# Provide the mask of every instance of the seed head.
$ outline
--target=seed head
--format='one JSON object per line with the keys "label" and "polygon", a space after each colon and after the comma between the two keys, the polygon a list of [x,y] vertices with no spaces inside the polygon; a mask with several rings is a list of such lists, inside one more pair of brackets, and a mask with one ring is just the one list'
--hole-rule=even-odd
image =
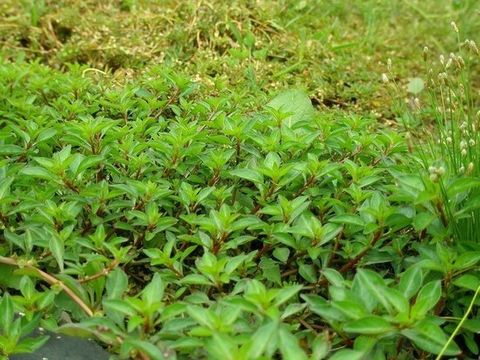
{"label": "seed head", "polygon": [[479,54],[479,50],[475,42],[476,41],[471,40],[467,40],[468,42],[468,46],[472,52],[476,53],[474,54]]}
{"label": "seed head", "polygon": [[428,53],[429,50],[427,46],[426,45],[423,49],[423,55],[424,61],[427,61]]}
{"label": "seed head", "polygon": [[464,147],[461,151],[461,155],[465,157],[467,155],[467,151]]}
{"label": "seed head", "polygon": [[388,76],[384,73],[382,73],[381,78],[383,83],[388,83],[389,81]]}
{"label": "seed head", "polygon": [[416,109],[420,109],[420,101],[416,96],[413,101],[414,106]]}
{"label": "seed head", "polygon": [[456,33],[459,33],[459,30],[455,22],[453,21],[452,20],[451,25],[453,29]]}
{"label": "seed head", "polygon": [[473,162],[470,162],[467,167],[467,172],[466,170],[467,175],[472,173],[473,169],[474,169],[474,165]]}
{"label": "seed head", "polygon": [[429,177],[431,181],[435,183],[438,182],[438,175],[434,173],[432,175],[431,173]]}

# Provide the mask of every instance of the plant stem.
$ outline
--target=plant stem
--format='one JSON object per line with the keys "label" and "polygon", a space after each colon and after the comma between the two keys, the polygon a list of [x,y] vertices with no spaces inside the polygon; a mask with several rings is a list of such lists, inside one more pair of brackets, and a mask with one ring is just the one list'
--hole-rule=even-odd
{"label": "plant stem", "polygon": [[24,264],[19,263],[18,261],[12,258],[8,257],[4,257],[0,256],[0,263],[12,266],[20,267],[24,267],[36,272],[38,276],[51,285],[57,285],[76,303],[77,303],[88,316],[93,316],[93,310],[63,282],[54,276],[47,273],[28,263]]}
{"label": "plant stem", "polygon": [[457,334],[463,325],[473,308],[473,306],[477,297],[480,292],[480,286],[478,286],[467,309],[467,310],[459,323],[444,345],[442,349],[435,359],[436,360],[440,360],[443,355],[452,341],[453,339]]}

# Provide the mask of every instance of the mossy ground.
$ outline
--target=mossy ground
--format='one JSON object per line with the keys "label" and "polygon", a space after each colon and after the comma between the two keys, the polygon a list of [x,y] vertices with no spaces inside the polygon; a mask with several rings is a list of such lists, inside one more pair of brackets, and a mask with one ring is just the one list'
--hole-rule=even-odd
{"label": "mossy ground", "polygon": [[476,21],[480,5],[477,1],[424,0],[392,1],[387,0],[333,1],[237,1],[181,1],[91,0],[33,1],[3,0],[0,9],[0,45],[4,56],[11,59],[23,58],[37,59],[56,68],[64,69],[67,63],[77,62],[107,72],[118,80],[132,77],[154,65],[163,64],[181,71],[212,88],[239,92],[274,91],[288,87],[305,87],[316,106],[371,114],[383,120],[395,117],[390,110],[390,95],[386,93],[379,79],[387,58],[393,59],[396,73],[405,80],[425,70],[420,68],[423,47],[427,46],[435,53],[447,53],[455,49],[457,41],[449,22],[455,21],[461,30],[463,38],[475,38],[480,29],[480,22]]}

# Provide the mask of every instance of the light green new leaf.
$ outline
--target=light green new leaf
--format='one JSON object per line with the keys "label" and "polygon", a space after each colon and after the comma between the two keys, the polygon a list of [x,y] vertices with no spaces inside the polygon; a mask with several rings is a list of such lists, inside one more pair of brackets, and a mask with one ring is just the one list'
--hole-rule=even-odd
{"label": "light green new leaf", "polygon": [[407,91],[412,94],[416,95],[420,93],[424,88],[424,81],[420,78],[411,78],[407,86]]}
{"label": "light green new leaf", "polygon": [[269,102],[267,106],[285,113],[291,114],[285,119],[285,124],[290,127],[299,121],[306,121],[311,119],[315,112],[310,99],[304,91],[296,89],[292,89],[281,93]]}

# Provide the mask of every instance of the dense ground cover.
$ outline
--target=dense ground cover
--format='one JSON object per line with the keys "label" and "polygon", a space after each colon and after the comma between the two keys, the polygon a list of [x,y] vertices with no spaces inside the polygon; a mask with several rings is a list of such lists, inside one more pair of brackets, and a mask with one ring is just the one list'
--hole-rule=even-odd
{"label": "dense ground cover", "polygon": [[478,210],[479,156],[476,73],[479,53],[473,40],[480,25],[476,18],[477,2],[392,2],[388,1],[330,2],[207,2],[27,2],[4,2],[1,11],[5,20],[0,29],[3,60],[0,65],[0,228],[0,357],[42,346],[45,338],[22,339],[36,326],[95,338],[120,358],[157,359],[273,359],[404,359],[478,356],[477,334],[480,329],[476,297],[479,290]]}

